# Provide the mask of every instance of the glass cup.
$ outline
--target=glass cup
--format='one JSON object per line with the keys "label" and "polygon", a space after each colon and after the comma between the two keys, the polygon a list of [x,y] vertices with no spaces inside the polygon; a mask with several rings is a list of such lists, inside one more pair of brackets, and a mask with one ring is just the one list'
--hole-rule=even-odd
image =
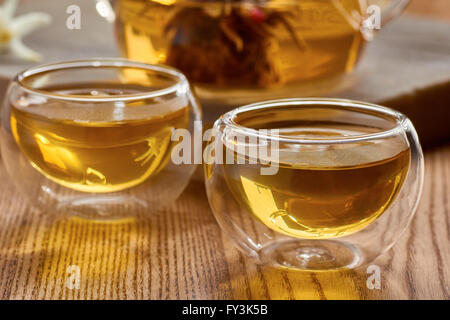
{"label": "glass cup", "polygon": [[247,105],[228,112],[215,122],[211,141],[205,149],[205,183],[211,208],[220,226],[236,247],[259,263],[293,269],[318,271],[348,269],[369,263],[392,247],[412,219],[420,197],[424,172],[423,156],[416,132],[411,122],[401,113],[381,106],[348,100],[311,98],[278,100]]}
{"label": "glass cup", "polygon": [[1,125],[1,144],[2,156],[9,175],[17,187],[36,207],[94,219],[113,219],[129,217],[138,212],[156,211],[160,206],[173,202],[186,186],[195,169],[193,164],[174,164],[171,160],[171,152],[178,142],[172,139],[173,129],[185,129],[192,133],[200,128],[194,127],[194,120],[201,120],[201,110],[184,75],[169,67],[139,63],[121,59],[94,59],[79,61],[65,62],[31,68],[17,75],[8,89],[2,112]]}

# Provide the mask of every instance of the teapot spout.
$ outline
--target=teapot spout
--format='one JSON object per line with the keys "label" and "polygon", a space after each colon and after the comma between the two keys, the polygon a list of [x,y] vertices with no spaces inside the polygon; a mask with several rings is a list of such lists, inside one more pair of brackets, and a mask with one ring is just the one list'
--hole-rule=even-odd
{"label": "teapot spout", "polygon": [[400,15],[403,11],[410,1],[411,0],[394,0],[390,5],[389,7],[384,10],[383,10],[381,18],[381,25],[383,26],[394,18]]}
{"label": "teapot spout", "polygon": [[361,31],[362,34],[366,41],[372,40],[375,35],[377,30],[381,29],[381,27],[400,14],[409,2],[409,0],[391,0],[389,4],[382,0],[372,0],[368,2],[365,0],[359,0],[359,11],[350,11],[342,4],[341,0],[331,0],[338,13],[342,16],[353,29]]}

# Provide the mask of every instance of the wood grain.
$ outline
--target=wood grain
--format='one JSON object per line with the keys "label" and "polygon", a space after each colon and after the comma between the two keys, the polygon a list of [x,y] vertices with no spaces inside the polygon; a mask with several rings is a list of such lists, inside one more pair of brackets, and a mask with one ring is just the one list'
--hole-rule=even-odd
{"label": "wood grain", "polygon": [[[367,275],[365,267],[352,271],[328,273],[299,273],[260,267],[239,253],[222,234],[211,213],[201,181],[194,179],[184,193],[173,205],[152,216],[142,212],[137,219],[118,224],[103,224],[59,216],[52,212],[44,212],[30,206],[17,192],[6,174],[3,164],[0,164],[0,284],[0,299],[450,299],[450,173],[450,144],[427,151],[425,155],[426,173],[422,200],[410,227],[402,236],[395,247],[375,262],[381,269],[382,286],[380,290],[369,290],[366,285]],[[65,283],[69,276],[66,269],[72,265],[80,266],[81,280],[79,289],[68,289]],[[441,0],[441,6],[434,13],[440,17],[449,0]],[[417,1],[424,5],[429,1]]]}
{"label": "wood grain", "polygon": [[406,9],[406,12],[409,13],[441,20],[450,21],[450,6],[448,0],[412,0]]}
{"label": "wood grain", "polygon": [[[300,273],[260,267],[237,251],[222,235],[211,214],[202,183],[194,180],[180,198],[172,206],[152,215],[142,212],[141,216],[126,223],[107,224],[57,216],[51,212],[40,212],[21,200],[6,175],[4,167],[0,165],[0,178],[3,182],[0,187],[0,298],[5,299],[376,299],[450,299],[450,225],[449,221],[450,207],[449,199],[450,181],[450,145],[426,153],[426,174],[423,198],[411,226],[394,248],[375,262],[381,268],[382,290],[369,290],[366,286],[367,277],[366,268],[360,268],[354,271],[327,273]],[[71,265],[78,265],[81,271],[80,289],[69,290],[65,284],[69,276],[66,269]]]}

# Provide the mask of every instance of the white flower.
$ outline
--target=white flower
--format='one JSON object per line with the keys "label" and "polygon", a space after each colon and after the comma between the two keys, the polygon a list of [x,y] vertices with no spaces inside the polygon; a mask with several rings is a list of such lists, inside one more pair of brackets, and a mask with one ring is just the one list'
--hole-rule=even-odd
{"label": "white flower", "polygon": [[17,5],[18,0],[5,0],[3,6],[0,7],[0,53],[8,51],[12,53],[16,57],[30,61],[38,61],[41,59],[41,55],[29,48],[22,42],[22,38],[29,33],[42,26],[50,24],[51,16],[45,13],[38,13],[38,12],[26,14],[18,17],[13,18]]}

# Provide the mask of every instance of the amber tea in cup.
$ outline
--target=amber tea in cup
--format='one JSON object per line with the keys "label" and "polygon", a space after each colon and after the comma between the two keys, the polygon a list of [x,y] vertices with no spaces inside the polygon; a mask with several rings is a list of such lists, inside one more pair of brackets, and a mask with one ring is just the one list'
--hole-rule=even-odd
{"label": "amber tea in cup", "polygon": [[[323,239],[348,235],[358,231],[368,225],[384,212],[394,200],[404,181],[408,171],[410,158],[409,147],[396,144],[387,146],[380,145],[362,147],[356,152],[338,149],[332,149],[315,154],[299,151],[295,156],[289,155],[281,157],[276,165],[280,167],[276,175],[261,175],[259,165],[242,165],[224,164],[223,175],[233,195],[260,221],[273,230],[290,236],[315,239]],[[279,131],[287,137],[301,135],[308,138],[331,137],[362,134],[370,130],[362,127],[348,125],[341,127],[328,128],[324,125],[301,128],[286,127]],[[273,119],[261,119],[261,123],[252,122],[252,126],[269,126]],[[247,122],[236,119],[236,123],[244,126]],[[227,150],[224,152],[234,152],[233,157],[241,157],[235,152]]]}
{"label": "amber tea in cup", "polygon": [[[58,116],[59,111],[53,112],[54,108],[61,109],[64,105],[53,104],[49,109],[49,105],[43,105],[32,108],[22,108],[19,104],[11,106],[11,130],[17,143],[30,161],[33,167],[50,179],[66,187],[76,190],[86,192],[106,193],[123,190],[139,184],[160,171],[170,159],[170,153],[175,142],[171,141],[172,128],[187,128],[189,121],[189,106],[178,105],[172,110],[161,109],[153,114],[137,112],[130,112],[119,121],[114,119],[114,113],[85,114],[86,121],[79,121],[80,115],[66,113],[62,119]],[[87,96],[94,91],[114,97],[115,91],[107,83],[92,83],[89,88],[83,88]],[[65,95],[84,94],[75,83],[72,87],[56,88],[45,88],[44,90]],[[124,95],[127,89],[121,88],[119,93]]]}

